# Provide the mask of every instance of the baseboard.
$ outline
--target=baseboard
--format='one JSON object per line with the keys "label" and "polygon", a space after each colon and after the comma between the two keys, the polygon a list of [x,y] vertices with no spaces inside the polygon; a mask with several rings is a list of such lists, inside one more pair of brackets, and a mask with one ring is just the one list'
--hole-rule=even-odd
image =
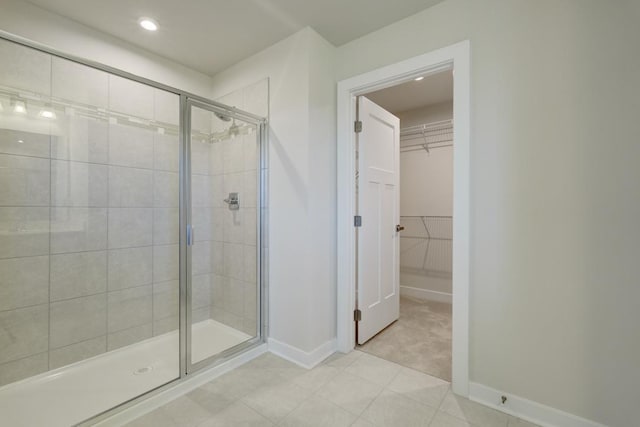
{"label": "baseboard", "polygon": [[122,426],[158,408],[232,370],[246,363],[267,352],[268,348],[267,344],[262,344],[243,353],[221,364],[194,374],[188,378],[171,387],[152,396],[105,419],[98,422],[94,425],[106,427]]}
{"label": "baseboard", "polygon": [[268,339],[269,351],[304,368],[309,369],[314,367],[336,351],[337,346],[337,342],[335,338],[328,341],[310,352],[304,352],[304,351],[272,338]]}
{"label": "baseboard", "polygon": [[[469,399],[508,414],[544,427],[606,427],[605,425],[589,420],[580,417],[533,401],[504,392],[499,391],[484,385],[476,383],[470,383],[469,388]],[[500,403],[503,395],[507,398],[504,404]]]}
{"label": "baseboard", "polygon": [[428,300],[452,304],[452,294],[412,287],[404,286],[400,285],[400,293],[402,296],[406,296],[418,299]]}

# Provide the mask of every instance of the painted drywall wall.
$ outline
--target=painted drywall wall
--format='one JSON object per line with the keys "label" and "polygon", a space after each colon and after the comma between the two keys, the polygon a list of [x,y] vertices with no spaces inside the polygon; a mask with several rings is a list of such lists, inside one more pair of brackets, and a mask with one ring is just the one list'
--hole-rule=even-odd
{"label": "painted drywall wall", "polygon": [[207,96],[210,88],[210,77],[186,67],[178,63],[146,51],[121,40],[45,10],[25,1],[13,0],[0,0],[0,30],[46,45],[62,52],[108,65],[133,74],[200,95]]}
{"label": "painted drywall wall", "polygon": [[[453,202],[453,147],[443,147],[431,150],[428,154],[425,150],[409,151],[401,152],[400,159],[400,216],[452,216]],[[394,113],[400,120],[401,128],[431,123],[444,120],[451,119],[453,114],[453,106],[451,102],[447,102],[426,107]],[[401,145],[417,142],[414,140],[401,142]]]}
{"label": "painted drywall wall", "polygon": [[638,334],[640,297],[638,252],[640,205],[639,179],[640,85],[635,84],[640,68],[637,42],[640,38],[638,2],[564,1],[498,1],[449,0],[341,47],[337,51],[337,75],[339,80],[467,39],[471,45],[471,200],[470,380],[608,425],[620,427],[637,424],[640,342]]}
{"label": "painted drywall wall", "polygon": [[[400,243],[400,284],[402,293],[415,297],[450,302],[452,293],[451,270],[452,234],[451,219],[453,212],[453,147],[438,147],[427,151],[422,149],[400,152],[400,206],[401,224],[405,226]],[[393,113],[400,119],[401,128],[432,123],[453,118],[452,101],[438,104],[406,111]],[[415,140],[401,141],[401,145],[416,143]],[[450,218],[417,218],[422,216]],[[435,239],[426,240],[429,235]]]}
{"label": "painted drywall wall", "polygon": [[311,29],[307,28],[213,77],[212,97],[217,98],[263,78],[270,78],[269,115],[269,188],[268,202],[269,246],[268,250],[269,270],[269,334],[271,338],[308,354],[335,338],[335,191],[335,81],[333,75],[333,48]]}

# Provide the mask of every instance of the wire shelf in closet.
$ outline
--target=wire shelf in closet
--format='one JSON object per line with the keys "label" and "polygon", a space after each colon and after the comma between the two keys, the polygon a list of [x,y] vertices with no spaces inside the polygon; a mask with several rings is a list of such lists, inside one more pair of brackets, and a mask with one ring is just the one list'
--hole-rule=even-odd
{"label": "wire shelf in closet", "polygon": [[451,278],[452,268],[452,216],[400,216],[400,224],[406,228],[401,235],[400,248],[400,262],[401,272],[409,273],[432,277]]}
{"label": "wire shelf in closet", "polygon": [[400,130],[400,151],[404,152],[422,150],[428,151],[434,148],[449,147],[453,145],[453,120],[444,120],[436,122],[403,128]]}

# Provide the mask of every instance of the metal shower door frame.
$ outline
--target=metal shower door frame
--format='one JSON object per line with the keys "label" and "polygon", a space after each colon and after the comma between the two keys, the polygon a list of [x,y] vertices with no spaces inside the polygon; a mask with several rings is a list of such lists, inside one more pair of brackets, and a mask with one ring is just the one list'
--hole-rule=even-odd
{"label": "metal shower door frame", "polygon": [[[181,350],[180,365],[181,378],[197,371],[225,361],[250,348],[266,342],[266,297],[265,286],[266,278],[262,244],[265,220],[263,207],[266,194],[266,184],[263,176],[266,165],[266,120],[244,111],[186,95],[180,95],[180,148],[180,211],[179,215],[180,231],[180,346]],[[259,216],[257,223],[256,238],[256,283],[257,291],[256,336],[231,348],[196,363],[192,363],[192,255],[193,240],[191,189],[191,145],[192,125],[191,118],[194,107],[215,113],[219,113],[256,126],[256,137],[258,146],[257,157],[257,177],[258,201],[256,210]]]}

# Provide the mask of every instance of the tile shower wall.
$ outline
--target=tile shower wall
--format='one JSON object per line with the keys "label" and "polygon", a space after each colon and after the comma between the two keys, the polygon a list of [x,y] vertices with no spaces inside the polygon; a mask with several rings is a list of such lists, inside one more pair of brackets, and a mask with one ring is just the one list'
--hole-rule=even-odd
{"label": "tile shower wall", "polygon": [[[177,131],[179,113],[178,96],[8,42],[0,40],[0,167],[0,385],[63,366],[176,329],[178,325],[178,174],[179,150]],[[57,115],[50,120],[40,116],[43,103]],[[25,101],[26,113],[15,112],[17,100]]]}

